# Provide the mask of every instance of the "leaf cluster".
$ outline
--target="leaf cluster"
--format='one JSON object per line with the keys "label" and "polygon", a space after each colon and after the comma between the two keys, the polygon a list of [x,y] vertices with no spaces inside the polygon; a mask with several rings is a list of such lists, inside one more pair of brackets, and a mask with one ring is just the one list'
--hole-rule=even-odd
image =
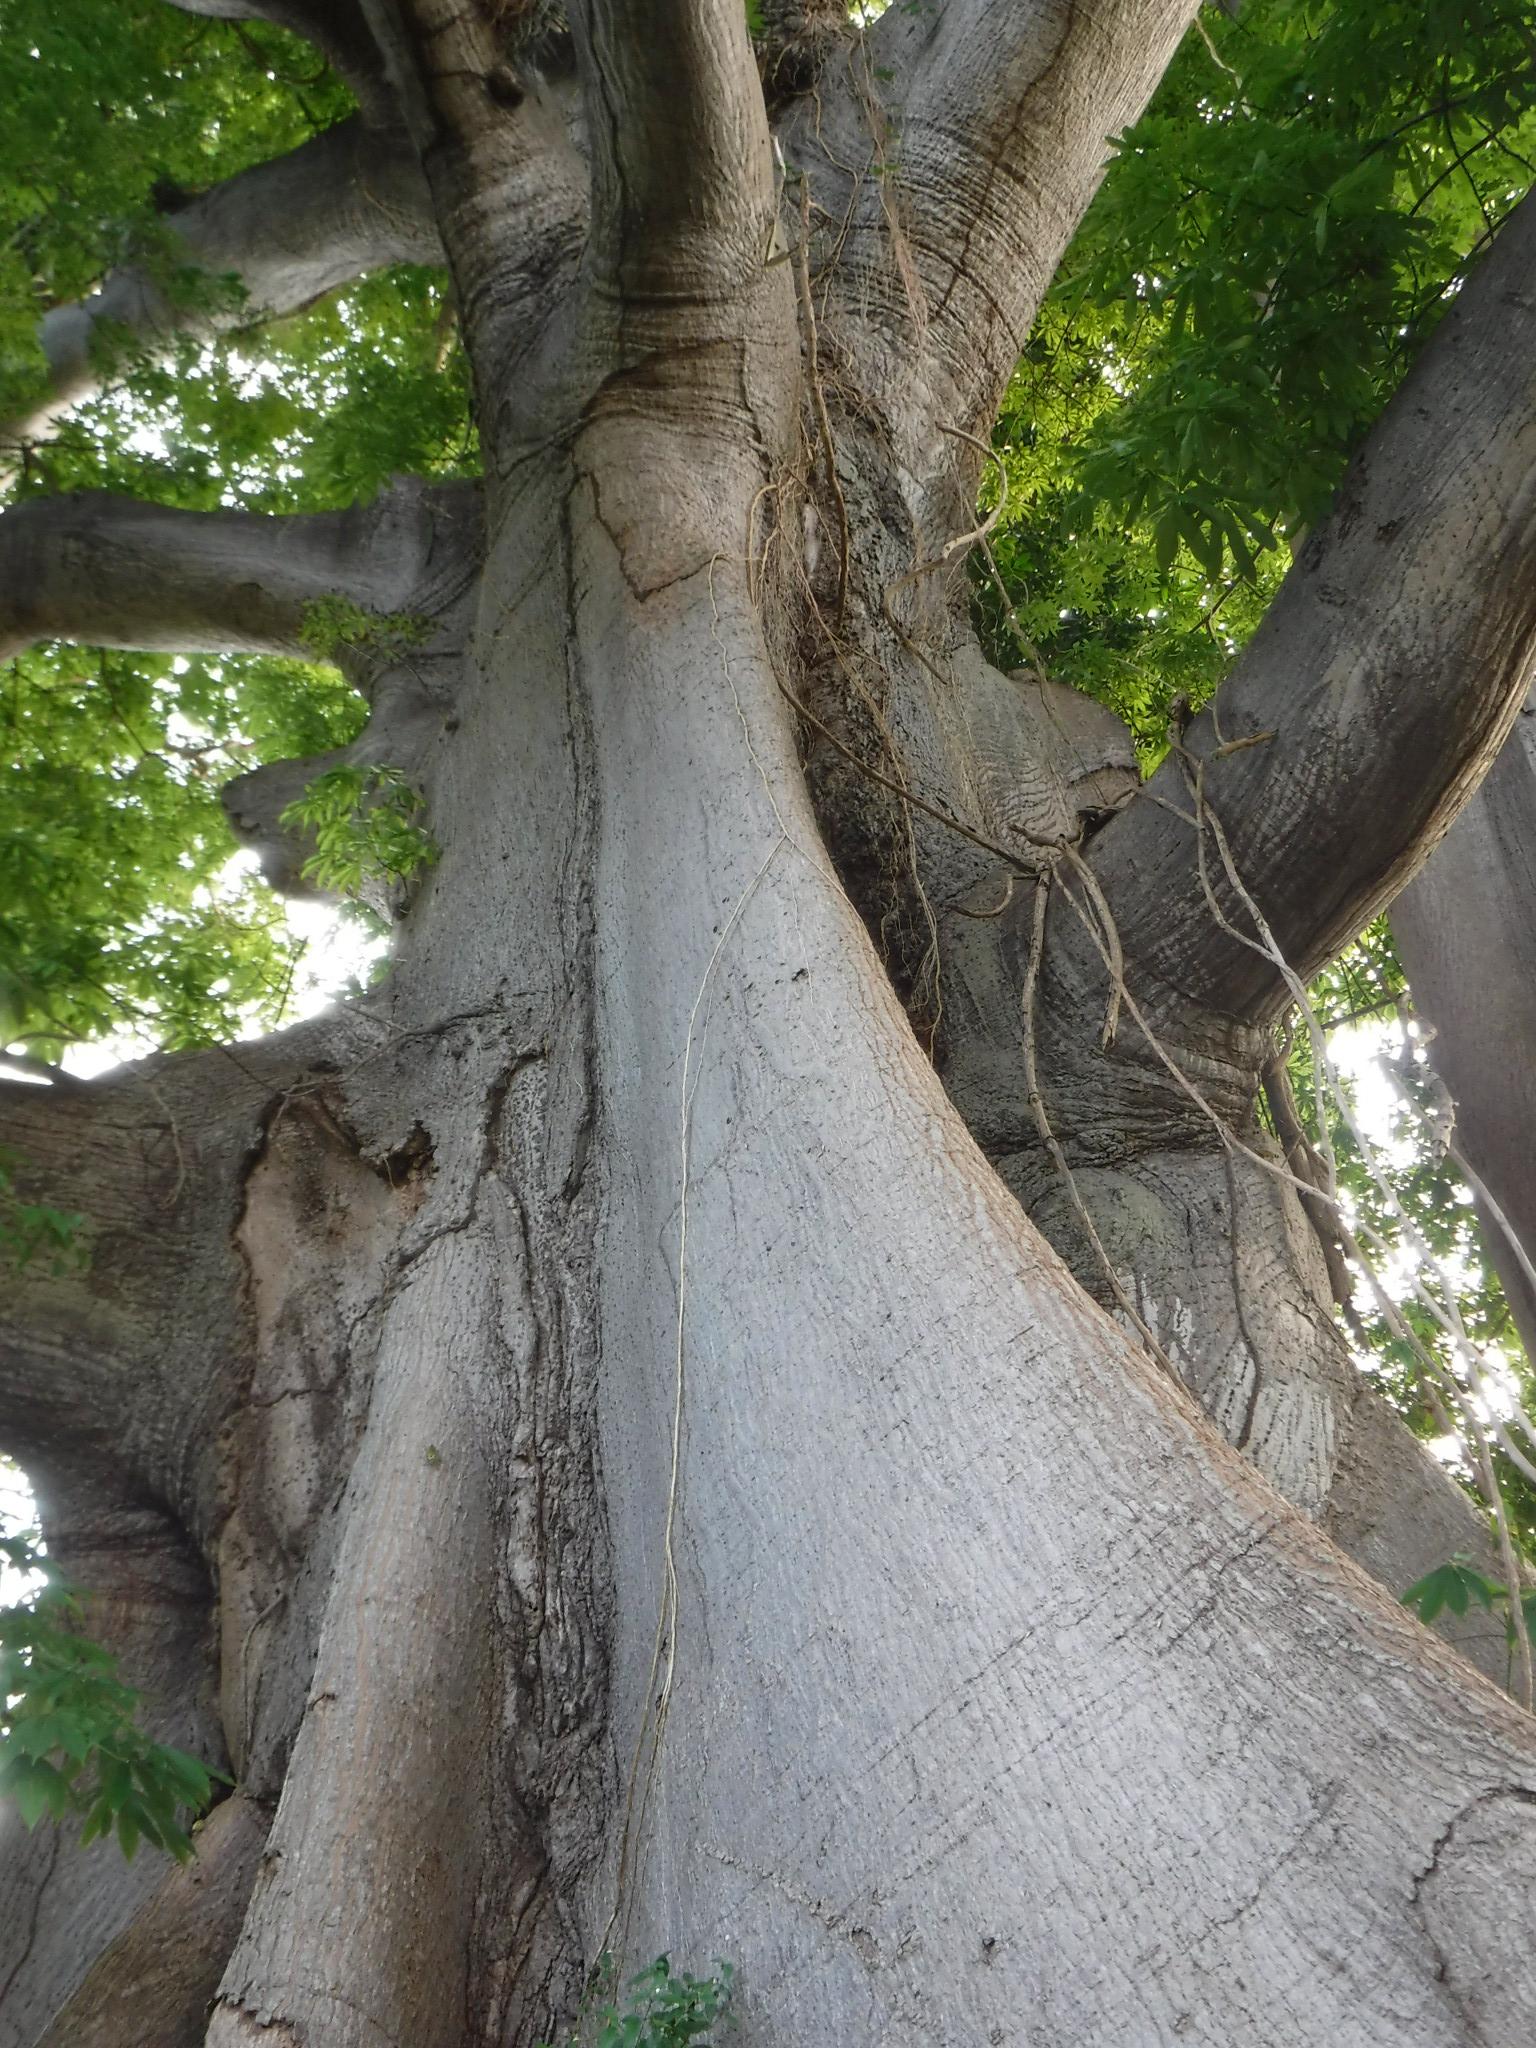
{"label": "leaf cluster", "polygon": [[[668,1956],[662,1955],[628,1980],[622,2004],[612,1996],[613,1960],[605,1956],[597,1972],[597,1994],[604,2002],[592,2011],[580,2037],[596,2048],[707,2048],[711,2033],[728,2021],[733,1998],[734,1972],[730,1962],[717,1963],[715,1974],[705,1978],[673,1973]],[[575,2036],[568,2048],[577,2048]]]}
{"label": "leaf cluster", "polygon": [[184,1862],[192,1855],[189,1821],[208,1806],[217,1774],[188,1753],[150,1740],[136,1720],[140,1698],[118,1677],[116,1657],[81,1633],[82,1608],[79,1594],[60,1580],[27,1531],[0,1538],[0,1560],[18,1572],[42,1575],[41,1587],[20,1603],[0,1609],[0,1795],[13,1801],[29,1829],[46,1815],[57,1821],[79,1818],[81,1843],[113,1834],[127,1858],[145,1841]]}
{"label": "leaf cluster", "polygon": [[321,660],[342,647],[387,654],[418,646],[429,630],[428,621],[410,613],[376,614],[335,592],[310,600],[304,608],[299,639]]}
{"label": "leaf cluster", "polygon": [[[220,784],[265,762],[325,752],[356,737],[365,706],[327,667],[343,634],[310,664],[249,657],[191,660],[40,646],[0,672],[0,1044],[52,1062],[73,1044],[123,1033],[169,1048],[229,1039],[283,1020],[300,952],[278,902],[256,876],[231,863],[237,848],[217,800]],[[31,406],[45,386],[37,319],[49,306],[87,293],[114,264],[131,259],[177,302],[229,300],[231,280],[196,277],[179,260],[171,224],[185,198],[301,143],[350,111],[349,97],[308,46],[261,23],[186,16],[154,0],[0,0],[7,49],[16,53],[0,144],[0,418]],[[116,333],[100,339],[108,387],[24,456],[15,496],[105,489],[194,510],[241,505],[276,512],[332,509],[372,497],[399,471],[458,476],[477,469],[466,364],[441,272],[405,265],[367,278],[297,316],[213,342],[183,338],[166,353]]]}
{"label": "leaf cluster", "polygon": [[[1423,1622],[1430,1623],[1443,1611],[1464,1617],[1473,1603],[1494,1616],[1502,1615],[1511,1658],[1517,1643],[1516,1625],[1508,1586],[1485,1575],[1460,1553],[1410,1586],[1401,1596],[1403,1604],[1415,1609]],[[1536,1637],[1536,1587],[1522,1593],[1520,1604],[1528,1637]]]}
{"label": "leaf cluster", "polygon": [[[1149,762],[1159,753],[1172,697],[1203,702],[1260,618],[1301,535],[1325,512],[1352,448],[1379,413],[1492,230],[1536,175],[1536,88],[1527,8],[1513,0],[1425,6],[1404,0],[1252,0],[1236,16],[1209,7],[1178,55],[1144,119],[1126,135],[1052,290],[1012,385],[994,440],[1019,476],[995,549],[1016,607],[1049,671],[1107,700],[1134,726]],[[977,602],[984,628],[1013,661],[1004,609],[983,590]]]}
{"label": "leaf cluster", "polygon": [[399,769],[387,766],[348,767],[331,770],[315,779],[280,816],[283,827],[313,832],[317,849],[304,863],[303,874],[319,886],[356,899],[372,881],[400,884],[439,858],[437,844],[419,818],[424,801]]}
{"label": "leaf cluster", "polygon": [[37,318],[51,303],[79,297],[122,260],[145,260],[167,282],[162,220],[184,199],[259,161],[293,147],[346,111],[347,97],[301,41],[262,24],[187,17],[150,0],[5,0],[0,12],[7,55],[6,121],[0,129],[0,419],[25,406],[41,365],[36,339]]}
{"label": "leaf cluster", "polygon": [[69,1045],[130,1028],[168,1048],[213,1042],[280,1021],[297,956],[277,901],[257,876],[233,861],[238,849],[219,800],[219,787],[233,775],[266,759],[322,751],[353,738],[365,715],[362,701],[334,672],[285,661],[158,660],[110,651],[40,646],[0,671],[0,1003],[0,1043],[54,1062]]}

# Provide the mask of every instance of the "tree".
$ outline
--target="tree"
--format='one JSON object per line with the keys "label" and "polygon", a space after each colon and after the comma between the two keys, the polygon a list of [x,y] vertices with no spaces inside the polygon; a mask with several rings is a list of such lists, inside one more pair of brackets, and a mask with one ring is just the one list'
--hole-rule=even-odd
{"label": "tree", "polygon": [[[54,1555],[103,1600],[93,1623],[146,1694],[154,1732],[230,1768],[187,1872],[31,1835],[6,1865],[3,2039],[18,2042],[529,2043],[575,2024],[594,1959],[734,1961],[748,2029],[764,2041],[1504,2043],[1536,2012],[1520,1889],[1536,1875],[1531,1718],[1473,1667],[1504,1674],[1503,1632],[1461,1626],[1464,1657],[1404,1612],[1393,1593],[1485,1532],[1469,1502],[1349,1367],[1314,1231],[1254,1108],[1290,995],[1404,886],[1497,754],[1532,680],[1533,211],[1517,207],[1413,363],[1228,679],[1143,786],[1125,730],[1062,684],[995,668],[976,639],[966,578],[994,416],[1114,137],[1145,105],[1194,11],[1185,0],[897,5],[860,31],[828,7],[728,0],[597,0],[569,11],[396,0],[208,0],[313,38],[357,111],[164,214],[166,242],[43,322],[16,503],[0,520],[7,641],[185,652],[331,658],[368,695],[367,725],[233,784],[230,816],[283,882],[331,858],[398,914],[388,982],[330,1014],[240,1048],[186,1046],[84,1085],[5,1085],[2,1132],[19,1198],[90,1219],[89,1267],[27,1263],[3,1310],[0,1434],[34,1480]],[[397,481],[362,508],[232,509],[204,478],[155,502],[49,491],[42,442],[105,359],[141,361],[439,247],[451,274],[484,477]],[[100,941],[70,964],[31,939],[11,986],[11,1042],[50,1059],[87,987],[164,986],[92,898]],[[132,689],[107,656],[95,695],[67,676],[71,716]]]}

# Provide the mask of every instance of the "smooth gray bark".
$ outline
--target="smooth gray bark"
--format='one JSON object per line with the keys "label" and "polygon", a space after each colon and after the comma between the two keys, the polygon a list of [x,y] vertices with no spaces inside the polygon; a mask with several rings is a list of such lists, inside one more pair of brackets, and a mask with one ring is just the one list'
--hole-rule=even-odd
{"label": "smooth gray bark", "polygon": [[406,478],[371,504],[342,512],[284,517],[237,511],[191,512],[101,493],[25,499],[0,515],[0,659],[46,639],[161,651],[259,651],[311,658],[348,658],[345,637],[328,643],[316,601],[337,599],[388,624],[404,617],[418,629],[424,606],[441,607],[444,586],[467,583],[478,556],[477,493],[473,486],[437,486]]}
{"label": "smooth gray bark", "polygon": [[[1274,1015],[1289,993],[1228,880],[1210,827],[1200,875],[1194,785],[1227,830],[1239,872],[1300,972],[1370,916],[1424,853],[1513,717],[1530,679],[1532,641],[1531,356],[1507,344],[1536,321],[1527,284],[1536,218],[1526,204],[1365,445],[1333,519],[1315,535],[1237,671],[1158,777],[1090,840],[1087,854],[1119,925],[1128,986],[1168,1055],[1242,1143],[1284,1165],[1253,1113]],[[1033,886],[1008,882],[1009,863],[922,816],[907,823],[911,863],[926,904],[905,909],[909,958],[932,940],[940,965],[937,995],[912,978],[937,1027],[940,1068],[957,1105],[1012,1189],[1099,1300],[1130,1299],[1218,1423],[1282,1490],[1400,1590],[1459,1549],[1487,1553],[1475,1513],[1362,1387],[1336,1325],[1314,1234],[1297,1200],[1251,1160],[1229,1156],[1213,1121],[1180,1088],[1127,1014],[1110,1049],[1098,1044],[1110,989],[1097,944],[1065,900],[1085,891],[1070,865],[1059,866],[1034,1017],[1046,1108],[1104,1249],[1097,1252],[1035,1126],[1022,1054],[1021,1002],[1032,943]],[[872,765],[888,754],[914,791],[1033,871],[1096,804],[1039,742],[1040,715],[981,660],[965,624],[919,588],[886,670],[893,680]],[[900,844],[900,808],[882,795],[861,823],[839,760],[818,764],[825,829],[862,842],[861,906],[873,925],[898,898],[880,836]],[[1506,1670],[1499,1630],[1471,1621],[1460,1634],[1492,1677]],[[1075,739],[1080,768],[1103,757],[1101,740]],[[1395,1485],[1384,1493],[1380,1465],[1390,1446]],[[874,496],[876,479],[858,477],[848,497]]]}

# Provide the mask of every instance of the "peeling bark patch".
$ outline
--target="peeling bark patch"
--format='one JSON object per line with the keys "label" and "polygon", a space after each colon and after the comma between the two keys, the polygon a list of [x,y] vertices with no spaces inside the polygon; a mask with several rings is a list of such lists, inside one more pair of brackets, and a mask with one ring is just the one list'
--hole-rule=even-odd
{"label": "peeling bark patch", "polygon": [[[399,1243],[401,1228],[423,1202],[434,1171],[433,1139],[419,1122],[395,1148],[369,1158],[339,1112],[317,1089],[279,1099],[268,1119],[265,1142],[248,1169],[236,1244],[244,1262],[255,1352],[251,1374],[221,1447],[227,1514],[219,1539],[224,1723],[236,1764],[247,1766],[264,1712],[263,1672],[273,1660],[281,1664],[292,1619],[283,1608],[322,1519],[350,1472],[370,1396],[370,1332],[376,1327],[388,1262]],[[298,1686],[273,1711],[285,1726],[266,1731],[282,1752],[303,1695]]]}

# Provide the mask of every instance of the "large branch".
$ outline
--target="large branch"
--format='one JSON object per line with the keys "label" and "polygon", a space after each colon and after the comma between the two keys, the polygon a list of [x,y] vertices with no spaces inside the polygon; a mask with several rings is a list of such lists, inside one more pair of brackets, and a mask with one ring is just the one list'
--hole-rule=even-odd
{"label": "large branch", "polygon": [[364,7],[429,188],[477,382],[481,434],[493,447],[502,412],[516,410],[526,382],[519,360],[539,342],[573,272],[587,220],[588,180],[579,137],[580,98],[567,78],[549,78],[536,64],[507,61],[524,10],[486,10],[475,0],[364,0]]}
{"label": "large branch", "polygon": [[155,2042],[158,2048],[198,2048],[204,2038],[207,2012],[236,1939],[251,1894],[270,1818],[257,1803],[237,1794],[216,1807],[197,1831],[195,1860],[166,1874],[131,1920],[94,1961],[75,1992],[55,2014],[37,2048],[119,2048],[125,2037]]}
{"label": "large branch", "polygon": [[398,484],[370,505],[324,514],[275,516],[241,511],[186,511],[102,493],[26,500],[0,515],[0,660],[41,639],[167,651],[261,651],[297,655],[319,652],[306,618],[315,599],[339,595],[369,612],[383,615],[423,609],[424,589],[467,556],[474,536],[460,530],[475,495],[467,485],[427,489],[413,480]]}
{"label": "large branch", "polygon": [[155,351],[178,334],[215,335],[264,318],[292,313],[365,272],[401,262],[441,262],[441,248],[420,168],[397,130],[375,130],[353,117],[287,154],[238,174],[165,218],[175,262],[215,287],[227,284],[239,288],[172,298],[147,264],[128,264],[112,273],[89,298],[52,309],[41,322],[40,340],[48,366],[48,392],[30,412],[0,428],[0,441],[12,448],[44,438],[66,408],[99,388],[117,337]]}
{"label": "large branch", "polygon": [[[848,281],[842,296],[907,340],[907,363],[925,365],[938,419],[985,434],[1047,286],[1106,169],[1110,139],[1139,117],[1196,10],[1196,0],[1108,0],[1089,9],[1069,0],[947,0],[942,8],[891,6],[869,38],[868,86],[858,120],[867,132],[839,138],[841,155],[872,166],[840,265]],[[890,141],[870,131],[875,93],[890,113]]]}
{"label": "large branch", "polygon": [[578,51],[587,95],[593,159],[593,252],[601,287],[635,307],[709,303],[748,287],[763,270],[774,203],[772,157],[761,88],[740,0],[588,0],[575,10]]}
{"label": "large branch", "polygon": [[[1204,794],[1228,833],[1236,867],[1290,961],[1304,974],[1315,970],[1406,885],[1482,778],[1511,727],[1536,667],[1536,197],[1515,212],[1354,461],[1329,521],[1311,538],[1234,673],[1183,740],[1186,756],[1203,761]],[[1195,830],[1167,806],[1190,813],[1189,761],[1176,753],[1096,842],[1093,858],[1155,1014],[1203,1009],[1257,1024],[1284,1000],[1275,966],[1221,929],[1197,870]],[[1224,917],[1253,931],[1208,835],[1206,857]]]}
{"label": "large branch", "polygon": [[46,1468],[74,1486],[109,1484],[136,1497],[167,1502],[188,1527],[211,1527],[217,1511],[212,1443],[245,1369],[249,1345],[235,1232],[241,1211],[243,1172],[271,1101],[293,1082],[321,1030],[308,1026],[235,1055],[214,1051],[121,1067],[100,1081],[64,1089],[0,1082],[0,1136],[21,1198],[81,1216],[82,1265],[35,1256],[0,1289],[0,1442],[27,1468]]}

